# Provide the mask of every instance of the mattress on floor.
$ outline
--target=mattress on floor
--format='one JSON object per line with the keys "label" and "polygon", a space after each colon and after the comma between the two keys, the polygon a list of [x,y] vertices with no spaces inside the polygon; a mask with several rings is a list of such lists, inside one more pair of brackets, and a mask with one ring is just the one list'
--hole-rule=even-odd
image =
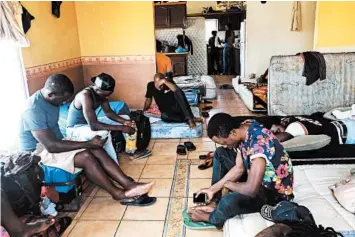
{"label": "mattress on floor", "polygon": [[206,92],[204,97],[202,98],[205,99],[215,99],[217,96],[217,86],[213,77],[206,75],[202,75],[201,77],[201,81],[205,84]]}
{"label": "mattress on floor", "polygon": [[[310,165],[306,166],[300,166],[294,167],[294,177],[295,182],[294,187],[295,201],[301,205],[306,206],[312,213],[317,224],[326,227],[332,227],[337,231],[351,231],[355,230],[355,215],[345,210],[337,201],[333,196],[331,191],[328,187],[350,175],[350,169],[355,167],[355,165]],[[224,226],[224,237],[253,237],[268,226],[273,225],[273,223],[263,219],[259,213],[255,213],[251,214],[246,214],[229,219]]]}
{"label": "mattress on floor", "polygon": [[232,83],[235,90],[239,95],[243,102],[250,111],[257,112],[266,112],[266,109],[262,108],[263,107],[257,108],[255,106],[255,99],[253,94],[251,90],[249,90],[247,86],[243,84],[236,84],[237,79],[233,79]]}
{"label": "mattress on floor", "polygon": [[206,92],[205,83],[201,80],[201,76],[197,75],[190,75],[188,76],[182,76],[174,77],[173,79],[176,84],[183,90],[190,89],[199,89],[202,96],[205,96]]}
{"label": "mattress on floor", "polygon": [[[203,133],[203,128],[202,123],[197,123],[197,127],[193,129],[190,129],[187,123],[168,123],[164,122],[160,119],[153,116],[148,115],[146,116],[150,117],[151,123],[151,131],[152,139],[173,138],[193,138],[202,137]],[[193,113],[195,117],[200,117],[200,112],[198,107],[191,107]]]}
{"label": "mattress on floor", "polygon": [[349,53],[339,53],[323,54],[326,65],[326,79],[317,81],[311,85],[307,86],[305,77],[301,77],[304,67],[304,63],[300,56],[276,56],[272,57],[269,70],[268,99],[268,115],[291,115],[298,114],[309,115],[315,112],[326,112],[337,107],[345,107],[350,106],[355,103],[355,52]]}

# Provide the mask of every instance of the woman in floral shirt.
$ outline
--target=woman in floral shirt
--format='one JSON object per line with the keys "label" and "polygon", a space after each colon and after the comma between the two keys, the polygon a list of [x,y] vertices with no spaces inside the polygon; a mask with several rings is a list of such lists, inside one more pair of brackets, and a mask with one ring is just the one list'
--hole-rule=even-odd
{"label": "woman in floral shirt", "polygon": [[[213,116],[210,120],[208,126],[208,135],[214,142],[223,145],[216,150],[213,163],[212,187],[200,190],[198,193],[206,193],[211,202],[208,206],[193,207],[189,209],[189,214],[192,221],[201,222],[207,222],[214,225],[218,228],[222,228],[226,220],[239,214],[258,212],[264,204],[275,205],[280,201],[293,199],[293,169],[291,161],[287,153],[276,137],[270,131],[254,120],[248,120],[242,123],[236,123],[230,115],[224,113],[220,113]],[[230,192],[222,197],[221,192],[222,188],[227,188]]]}

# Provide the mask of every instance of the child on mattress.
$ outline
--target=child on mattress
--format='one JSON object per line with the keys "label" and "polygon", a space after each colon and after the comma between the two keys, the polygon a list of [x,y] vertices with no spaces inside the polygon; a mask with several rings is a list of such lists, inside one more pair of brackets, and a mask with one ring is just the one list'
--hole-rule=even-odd
{"label": "child on mattress", "polygon": [[271,128],[271,130],[281,142],[291,139],[298,136],[311,135],[317,135],[324,134],[330,136],[332,144],[355,144],[355,120],[349,119],[340,120],[336,121],[331,121],[326,119],[318,118],[306,118],[299,116],[290,116],[281,119],[280,124],[274,124]]}
{"label": "child on mattress", "polygon": [[153,97],[162,115],[161,116],[163,121],[170,123],[175,123],[188,122],[190,128],[196,128],[196,122],[200,122],[203,121],[199,118],[195,118],[192,112],[189,104],[183,91],[171,80],[167,80],[163,74],[157,73],[154,77],[154,81],[148,83],[147,85],[146,98],[143,111],[147,111],[151,107]]}

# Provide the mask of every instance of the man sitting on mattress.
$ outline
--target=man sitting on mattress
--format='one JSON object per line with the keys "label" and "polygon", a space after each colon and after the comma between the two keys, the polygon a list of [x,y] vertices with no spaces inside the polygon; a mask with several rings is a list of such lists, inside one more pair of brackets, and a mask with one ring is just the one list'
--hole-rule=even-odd
{"label": "man sitting on mattress", "polygon": [[280,124],[274,124],[271,129],[271,130],[281,142],[291,139],[298,136],[311,135],[318,135],[323,134],[328,135],[331,139],[332,144],[355,144],[355,120],[351,119],[347,119],[335,121],[331,121],[326,119],[321,118],[306,118],[299,116],[289,116],[281,119]]}
{"label": "man sitting on mattress", "polygon": [[[20,150],[31,152],[35,151],[41,158],[41,163],[44,165],[61,169],[69,173],[74,175],[83,170],[89,181],[105,190],[116,200],[121,200],[130,198],[127,205],[140,205],[142,201],[147,202],[142,204],[153,204],[155,201],[145,195],[139,196],[149,192],[155,182],[144,184],[134,182],[130,180],[108,155],[102,148],[107,140],[97,136],[88,141],[76,141],[63,139],[58,123],[59,117],[59,106],[71,98],[74,92],[74,86],[67,76],[60,74],[54,74],[47,79],[44,88],[36,92],[28,99],[26,108],[21,116],[20,137]],[[123,189],[116,186],[111,180],[115,181],[121,185]],[[148,197],[143,200],[137,197]]]}
{"label": "man sitting on mattress", "polygon": [[146,98],[144,106],[144,111],[148,110],[151,106],[153,97],[161,113],[161,117],[163,121],[170,123],[178,123],[187,122],[191,128],[196,128],[196,122],[201,122],[202,120],[194,117],[189,104],[183,91],[171,80],[166,79],[164,75],[158,72],[154,77],[154,81],[148,83],[147,85]]}
{"label": "man sitting on mattress", "polygon": [[[215,152],[213,164],[212,186],[208,188],[200,190],[197,195],[207,194],[209,205],[205,206],[197,206],[189,209],[189,215],[192,221],[197,222],[207,222],[213,224],[218,228],[222,228],[226,220],[240,214],[259,212],[264,204],[274,205],[283,200],[292,200],[294,196],[293,193],[293,169],[291,160],[283,147],[275,136],[261,124],[254,120],[247,120],[241,123],[236,123],[230,115],[224,113],[220,113],[213,116],[209,122],[207,132],[209,137],[215,142],[221,145]],[[222,191],[225,187],[228,191],[227,195],[222,196]]]}
{"label": "man sitting on mattress", "polygon": [[[71,104],[68,111],[67,128],[67,136],[83,141],[88,140],[97,135],[108,138],[104,148],[114,161],[118,164],[118,158],[112,142],[110,131],[121,131],[129,134],[134,133],[135,129],[133,127],[135,123],[129,120],[129,109],[127,109],[127,115],[119,116],[111,109],[108,98],[114,91],[115,85],[115,81],[109,74],[102,73],[90,79],[94,85],[84,89],[77,94]],[[145,150],[147,151],[137,152],[134,154],[134,158],[143,158],[151,155],[151,151]],[[105,115],[106,116],[98,118],[95,111],[95,110],[101,107]]]}

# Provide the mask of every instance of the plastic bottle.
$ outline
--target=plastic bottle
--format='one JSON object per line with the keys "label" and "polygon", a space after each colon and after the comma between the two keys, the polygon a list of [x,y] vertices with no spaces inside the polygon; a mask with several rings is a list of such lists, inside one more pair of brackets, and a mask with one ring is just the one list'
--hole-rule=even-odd
{"label": "plastic bottle", "polygon": [[136,143],[137,139],[137,132],[135,132],[135,133],[131,135],[127,134],[126,135],[126,145],[125,152],[129,154],[134,154],[137,149]]}
{"label": "plastic bottle", "polygon": [[55,217],[58,214],[55,208],[56,206],[55,204],[51,202],[51,201],[48,197],[44,197],[41,203],[40,209],[42,214],[47,216],[51,216]]}

